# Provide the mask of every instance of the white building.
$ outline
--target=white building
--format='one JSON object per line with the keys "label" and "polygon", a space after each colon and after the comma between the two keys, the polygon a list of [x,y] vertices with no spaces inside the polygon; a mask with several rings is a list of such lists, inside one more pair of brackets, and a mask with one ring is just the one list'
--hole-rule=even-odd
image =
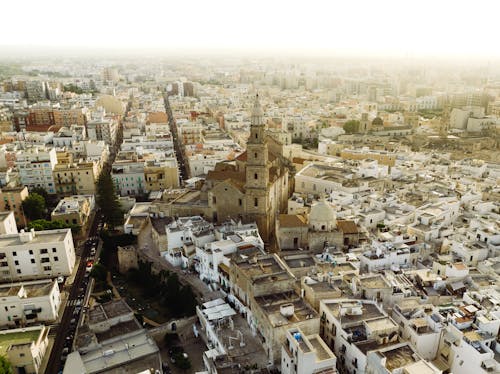
{"label": "white building", "polygon": [[35,232],[34,230],[26,232],[22,229],[20,233],[0,235],[0,281],[13,281],[46,278],[53,278],[61,275],[68,276],[72,273],[75,263],[75,252],[71,230],[69,229],[59,229],[55,230],[47,230]]}
{"label": "white building", "polygon": [[6,212],[0,212],[0,235],[10,234],[14,234],[18,232],[16,222],[15,216],[13,211],[8,211]]}
{"label": "white building", "polygon": [[308,374],[312,373],[333,374],[337,372],[336,367],[336,357],[322,339],[319,335],[315,334],[307,336],[303,334],[301,330],[297,328],[290,328],[286,334],[286,340],[282,348],[281,358],[281,374]]}
{"label": "white building", "polygon": [[367,356],[368,352],[399,343],[399,327],[376,302],[367,300],[340,299],[320,300],[321,329],[320,333],[326,343],[332,348],[339,361],[337,366],[344,372],[362,374],[367,373]]}
{"label": "white building", "polygon": [[57,163],[56,148],[36,147],[29,147],[29,148],[18,151],[16,155],[16,166],[19,171],[19,176],[21,184],[27,186],[31,189],[35,187],[42,187],[50,194],[55,194],[56,192],[53,176],[53,171],[54,167]]}
{"label": "white building", "polygon": [[137,162],[133,161],[128,162],[113,163],[111,175],[117,189],[117,190],[121,196],[134,195],[139,195],[145,193],[144,161]]}
{"label": "white building", "polygon": [[22,326],[39,322],[52,323],[58,319],[61,302],[61,296],[57,281],[53,280],[42,280],[35,281],[0,285],[0,326]]}

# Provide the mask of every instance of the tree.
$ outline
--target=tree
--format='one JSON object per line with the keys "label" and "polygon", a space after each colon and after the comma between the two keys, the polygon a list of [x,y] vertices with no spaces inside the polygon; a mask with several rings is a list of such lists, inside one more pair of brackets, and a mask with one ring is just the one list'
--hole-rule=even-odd
{"label": "tree", "polygon": [[348,134],[352,134],[358,132],[359,130],[360,122],[356,120],[350,120],[346,122],[343,127],[344,131]]}
{"label": "tree", "polygon": [[73,234],[77,234],[81,230],[81,226],[74,224],[68,224],[61,220],[50,221],[43,219],[38,219],[32,221],[28,223],[28,229],[32,228],[36,231],[48,230],[59,229],[70,228]]}
{"label": "tree", "polygon": [[0,373],[5,374],[13,374],[14,372],[12,366],[5,356],[0,356]]}
{"label": "tree", "polygon": [[97,182],[97,203],[99,206],[104,217],[104,221],[112,228],[122,224],[123,222],[123,216],[115,189],[115,186],[109,173],[101,173]]}
{"label": "tree", "polygon": [[33,192],[35,193],[30,193],[30,195],[22,202],[22,206],[24,213],[29,220],[35,220],[44,218],[46,211],[46,203],[44,198],[40,194]]}
{"label": "tree", "polygon": [[100,281],[102,282],[106,281],[107,274],[107,270],[102,264],[98,263],[94,264],[90,273],[90,276],[94,278],[96,281]]}
{"label": "tree", "polygon": [[191,367],[191,363],[188,356],[183,352],[178,352],[180,353],[175,353],[173,356],[175,366],[184,371],[189,370]]}
{"label": "tree", "polygon": [[35,188],[31,189],[31,193],[35,193],[41,196],[46,200],[47,200],[49,196],[47,191],[42,187],[33,187]]}

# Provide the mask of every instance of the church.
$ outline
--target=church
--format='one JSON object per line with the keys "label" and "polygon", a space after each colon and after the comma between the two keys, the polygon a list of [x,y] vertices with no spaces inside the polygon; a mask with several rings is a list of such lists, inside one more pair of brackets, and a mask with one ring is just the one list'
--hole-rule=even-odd
{"label": "church", "polygon": [[275,236],[275,225],[278,215],[286,210],[290,189],[289,171],[284,156],[268,144],[274,141],[267,135],[264,114],[257,94],[252,110],[250,132],[246,151],[239,155],[234,161],[222,162],[217,164],[214,170],[208,173],[202,190],[202,194],[206,193],[208,206],[206,218],[219,223],[229,220],[240,221],[244,223],[256,221],[261,238],[268,243],[274,242]]}

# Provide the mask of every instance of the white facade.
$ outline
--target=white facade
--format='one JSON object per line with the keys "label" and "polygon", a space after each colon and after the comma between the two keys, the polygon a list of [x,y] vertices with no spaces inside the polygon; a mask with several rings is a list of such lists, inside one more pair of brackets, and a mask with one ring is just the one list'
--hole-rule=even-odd
{"label": "white facade", "polygon": [[125,162],[113,164],[111,175],[118,192],[122,196],[141,194],[145,192],[144,175],[144,162]]}
{"label": "white facade", "polygon": [[0,235],[11,234],[15,234],[18,232],[14,212],[10,211],[11,212],[0,212]]}
{"label": "white facade", "polygon": [[50,194],[54,194],[56,193],[53,175],[53,171],[54,167],[57,163],[56,148],[32,147],[17,152],[16,157],[16,166],[19,171],[19,175],[21,184],[27,186],[31,189],[35,187],[42,187]]}
{"label": "white facade", "polygon": [[37,281],[0,285],[0,326],[10,326],[23,325],[27,323],[37,323],[42,322],[47,323],[51,323],[57,320],[61,303],[61,296],[57,281],[53,280]]}
{"label": "white facade", "polygon": [[24,232],[24,230],[16,234],[0,235],[0,280],[5,281],[13,281],[33,279],[52,278],[62,275],[67,276],[71,275],[75,264],[75,252],[71,230],[69,229],[59,229],[55,230],[49,230]]}
{"label": "white facade", "polygon": [[286,340],[282,348],[281,357],[282,357],[281,366],[281,374],[308,374],[320,372],[325,373],[332,374],[336,373],[336,357],[318,334],[305,336],[300,329],[293,328],[286,331]]}

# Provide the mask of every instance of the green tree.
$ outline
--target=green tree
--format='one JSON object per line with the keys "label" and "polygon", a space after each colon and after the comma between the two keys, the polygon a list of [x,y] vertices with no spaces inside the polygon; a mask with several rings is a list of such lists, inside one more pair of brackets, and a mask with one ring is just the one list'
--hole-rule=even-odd
{"label": "green tree", "polygon": [[190,369],[191,367],[191,363],[189,359],[189,358],[184,352],[180,352],[173,355],[174,360],[174,365],[180,369],[186,371]]}
{"label": "green tree", "polygon": [[44,197],[34,192],[29,195],[22,203],[22,207],[25,214],[29,220],[35,220],[44,218],[46,211],[46,203]]}
{"label": "green tree", "polygon": [[106,281],[107,274],[107,270],[102,264],[98,263],[97,263],[95,264],[94,264],[90,273],[90,276],[93,277],[96,281],[100,281],[102,282]]}
{"label": "green tree", "polygon": [[352,134],[358,132],[359,130],[360,122],[357,120],[350,120],[346,122],[343,127],[344,131],[348,134]]}
{"label": "green tree", "polygon": [[70,228],[75,235],[81,230],[81,226],[74,224],[68,224],[61,220],[50,221],[43,219],[38,219],[32,221],[28,223],[28,229],[32,228],[36,231],[48,230],[59,229]]}
{"label": "green tree", "polygon": [[3,374],[13,374],[14,372],[12,366],[5,356],[0,356],[0,373]]}
{"label": "green tree", "polygon": [[36,193],[41,196],[46,200],[47,200],[49,196],[47,191],[42,187],[34,187],[31,191],[31,193]]}
{"label": "green tree", "polygon": [[104,220],[112,229],[123,223],[123,214],[118,199],[113,181],[109,173],[101,173],[97,182],[97,203],[101,209],[101,213],[103,214]]}

